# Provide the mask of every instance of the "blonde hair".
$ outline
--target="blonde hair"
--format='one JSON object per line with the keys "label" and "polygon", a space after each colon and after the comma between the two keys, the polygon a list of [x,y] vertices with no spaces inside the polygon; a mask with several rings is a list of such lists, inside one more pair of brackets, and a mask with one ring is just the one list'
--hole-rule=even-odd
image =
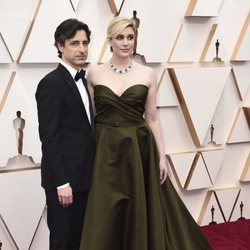
{"label": "blonde hair", "polygon": [[113,19],[109,24],[107,30],[107,37],[109,38],[113,38],[123,30],[128,27],[131,27],[135,33],[135,28],[133,23],[130,19],[123,17],[118,16],[114,18]]}

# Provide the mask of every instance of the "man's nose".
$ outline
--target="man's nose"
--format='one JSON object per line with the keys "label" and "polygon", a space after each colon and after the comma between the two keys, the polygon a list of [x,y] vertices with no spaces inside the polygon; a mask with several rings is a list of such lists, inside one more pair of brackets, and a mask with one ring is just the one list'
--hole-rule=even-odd
{"label": "man's nose", "polygon": [[84,52],[86,49],[88,47],[83,44],[80,44],[79,46],[79,50]]}

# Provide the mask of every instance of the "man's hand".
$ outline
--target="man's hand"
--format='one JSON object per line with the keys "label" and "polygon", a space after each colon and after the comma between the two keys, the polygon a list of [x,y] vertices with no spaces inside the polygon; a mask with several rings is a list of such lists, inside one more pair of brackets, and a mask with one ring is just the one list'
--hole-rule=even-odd
{"label": "man's hand", "polygon": [[66,187],[58,189],[57,190],[59,203],[64,207],[66,208],[70,206],[73,202],[73,197],[72,188],[69,186]]}

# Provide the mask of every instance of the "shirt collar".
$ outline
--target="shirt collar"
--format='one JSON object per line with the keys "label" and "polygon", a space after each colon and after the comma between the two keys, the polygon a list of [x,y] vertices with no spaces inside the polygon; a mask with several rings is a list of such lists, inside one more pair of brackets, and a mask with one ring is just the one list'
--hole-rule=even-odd
{"label": "shirt collar", "polygon": [[68,70],[72,77],[74,79],[77,72],[78,71],[66,63],[62,60],[60,60],[60,64],[61,64]]}

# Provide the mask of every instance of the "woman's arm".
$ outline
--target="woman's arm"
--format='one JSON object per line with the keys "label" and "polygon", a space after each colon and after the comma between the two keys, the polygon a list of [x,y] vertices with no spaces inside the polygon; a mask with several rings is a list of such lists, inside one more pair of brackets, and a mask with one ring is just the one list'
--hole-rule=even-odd
{"label": "woman's arm", "polygon": [[158,151],[159,157],[160,179],[160,183],[162,184],[166,179],[168,170],[167,161],[165,154],[162,140],[161,129],[159,119],[157,113],[156,101],[157,87],[157,81],[155,73],[151,68],[149,71],[149,75],[150,83],[149,88],[148,95],[145,107],[145,118],[153,133],[156,143]]}
{"label": "woman's arm", "polygon": [[94,114],[94,116],[96,112],[95,111],[94,95],[94,87],[93,83],[94,69],[93,67],[90,67],[87,72],[87,78],[86,76],[89,91],[91,99]]}

